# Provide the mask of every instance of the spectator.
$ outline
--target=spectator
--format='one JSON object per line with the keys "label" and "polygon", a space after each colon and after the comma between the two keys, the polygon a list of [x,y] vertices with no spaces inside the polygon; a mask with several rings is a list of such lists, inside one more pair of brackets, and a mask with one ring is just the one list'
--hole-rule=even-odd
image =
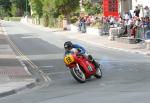
{"label": "spectator", "polygon": [[79,23],[80,26],[78,27],[80,28],[79,31],[81,31],[83,33],[87,32],[86,31],[86,22],[85,17],[81,17]]}
{"label": "spectator", "polygon": [[92,16],[88,15],[86,21],[86,23],[89,27],[91,23],[91,17]]}
{"label": "spectator", "polygon": [[147,32],[145,31],[150,30],[150,22],[149,17],[146,17],[143,22],[144,32]]}
{"label": "spectator", "polygon": [[79,23],[78,22],[79,31],[82,31],[82,27],[85,23],[85,18],[83,17],[79,17],[79,21],[78,19]]}
{"label": "spectator", "polygon": [[125,20],[129,20],[130,19],[129,12],[125,12],[124,18]]}
{"label": "spectator", "polygon": [[133,25],[131,28],[131,37],[135,38],[136,34],[137,27]]}
{"label": "spectator", "polygon": [[143,24],[145,28],[146,27],[150,27],[149,17],[146,17]]}
{"label": "spectator", "polygon": [[113,27],[114,27],[115,19],[113,16],[110,16],[109,21],[110,26]]}
{"label": "spectator", "polygon": [[135,16],[139,17],[140,11],[140,9],[138,7],[137,5],[134,11]]}
{"label": "spectator", "polygon": [[150,15],[150,11],[148,6],[145,6],[144,11],[144,17],[149,17]]}

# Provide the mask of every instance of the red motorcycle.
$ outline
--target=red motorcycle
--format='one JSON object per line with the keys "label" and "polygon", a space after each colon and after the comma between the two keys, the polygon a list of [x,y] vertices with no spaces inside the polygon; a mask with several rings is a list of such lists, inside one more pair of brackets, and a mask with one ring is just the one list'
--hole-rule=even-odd
{"label": "red motorcycle", "polygon": [[73,52],[64,56],[64,62],[68,68],[69,68],[72,75],[78,82],[82,83],[86,82],[86,80],[92,76],[94,76],[99,79],[102,77],[102,72],[100,66],[98,67],[100,68],[96,68],[94,64],[85,57],[82,55],[78,55],[78,52],[76,51]]}

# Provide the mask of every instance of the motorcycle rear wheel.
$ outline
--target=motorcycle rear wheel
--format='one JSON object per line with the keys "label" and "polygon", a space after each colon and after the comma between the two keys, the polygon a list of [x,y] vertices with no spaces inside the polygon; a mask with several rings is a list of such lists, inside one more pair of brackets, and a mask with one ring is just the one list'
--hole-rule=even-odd
{"label": "motorcycle rear wheel", "polygon": [[76,80],[80,83],[82,83],[86,82],[86,77],[84,73],[80,68],[78,65],[78,63],[76,68],[74,68],[70,69],[70,71],[72,75],[75,79]]}

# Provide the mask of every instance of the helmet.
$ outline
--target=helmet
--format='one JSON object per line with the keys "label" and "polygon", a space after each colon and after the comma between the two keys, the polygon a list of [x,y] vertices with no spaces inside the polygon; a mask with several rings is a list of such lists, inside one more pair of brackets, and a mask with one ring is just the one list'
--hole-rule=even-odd
{"label": "helmet", "polygon": [[72,48],[72,44],[73,45],[71,41],[68,41],[64,43],[64,48],[67,49]]}

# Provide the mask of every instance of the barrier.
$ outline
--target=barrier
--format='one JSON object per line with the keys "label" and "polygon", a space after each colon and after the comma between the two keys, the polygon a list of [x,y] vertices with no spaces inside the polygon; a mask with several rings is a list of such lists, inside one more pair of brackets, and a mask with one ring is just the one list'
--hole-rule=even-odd
{"label": "barrier", "polygon": [[109,29],[110,27],[109,23],[103,23],[102,26],[101,30],[101,34],[99,35],[104,35],[109,34]]}
{"label": "barrier", "polygon": [[146,49],[150,50],[150,30],[149,30],[145,32],[145,43]]}
{"label": "barrier", "polygon": [[117,36],[118,38],[119,34],[121,34],[123,32],[121,28],[122,27],[116,27],[114,28],[110,28],[109,31],[109,35],[108,39],[111,40],[115,40],[113,39]]}

